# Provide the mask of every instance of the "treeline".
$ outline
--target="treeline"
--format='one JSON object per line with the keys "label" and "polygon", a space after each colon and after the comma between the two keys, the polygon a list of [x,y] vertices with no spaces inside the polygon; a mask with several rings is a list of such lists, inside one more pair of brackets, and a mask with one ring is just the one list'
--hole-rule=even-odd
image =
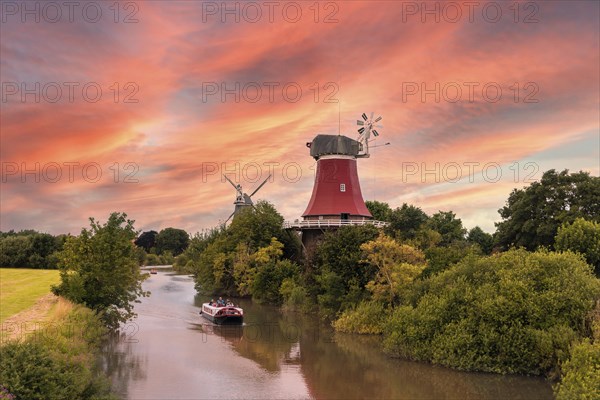
{"label": "treeline", "polygon": [[23,268],[48,269],[58,269],[58,261],[57,254],[61,251],[68,236],[63,234],[55,236],[47,233],[41,233],[34,230],[25,230],[18,232],[12,230],[8,232],[0,232],[0,267]]}
{"label": "treeline", "polygon": [[188,248],[177,259],[175,265],[196,275],[198,291],[207,293],[250,296],[259,301],[282,305],[288,309],[315,312],[332,321],[335,328],[340,331],[382,335],[385,349],[390,355],[436,363],[459,369],[505,373],[543,374],[555,377],[565,373],[559,394],[566,399],[578,390],[589,393],[599,389],[598,377],[588,371],[598,371],[600,346],[593,334],[593,326],[599,323],[600,282],[593,272],[600,273],[600,178],[581,172],[571,174],[552,170],[543,174],[541,181],[511,193],[505,206],[499,211],[501,219],[492,235],[477,227],[468,230],[452,211],[442,211],[428,215],[417,206],[405,204],[395,209],[382,202],[366,202],[375,219],[390,222],[382,232],[371,226],[345,227],[326,233],[313,251],[301,258],[298,237],[281,229],[283,219],[271,205],[263,202],[236,217],[230,226],[192,239]]}
{"label": "treeline", "polygon": [[175,261],[175,257],[179,256],[182,252],[186,250],[190,242],[189,234],[184,230],[170,227],[164,229],[159,232],[152,230],[143,232],[134,242],[137,247],[143,251],[138,252],[138,258],[141,265],[172,265]]}

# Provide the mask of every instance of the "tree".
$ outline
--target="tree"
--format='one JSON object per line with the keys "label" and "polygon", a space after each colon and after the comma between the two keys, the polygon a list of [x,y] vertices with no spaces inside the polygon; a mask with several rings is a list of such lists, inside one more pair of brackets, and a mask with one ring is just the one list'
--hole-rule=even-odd
{"label": "tree", "polygon": [[151,248],[155,247],[156,243],[156,238],[158,234],[155,230],[149,230],[151,231],[146,231],[141,234],[135,241],[135,245],[144,249],[149,254]]}
{"label": "tree", "polygon": [[389,218],[390,224],[386,229],[386,233],[390,236],[398,238],[402,240],[407,240],[414,239],[420,229],[428,220],[428,216],[418,207],[404,203],[401,207],[392,211]]}
{"label": "tree", "polygon": [[569,250],[583,254],[587,262],[595,268],[596,274],[600,274],[600,223],[586,220],[582,218],[577,218],[572,224],[568,223],[563,224],[558,230],[555,241],[555,246],[557,250],[564,251]]}
{"label": "tree", "polygon": [[[241,294],[236,292],[243,287],[243,292],[247,293],[250,289],[249,283],[252,279],[242,265],[245,257],[255,253],[258,249],[269,246],[274,238],[283,245],[283,258],[289,258],[299,252],[299,242],[282,229],[283,218],[271,204],[265,201],[259,201],[254,206],[241,210],[226,229],[214,231],[204,240],[200,238],[193,241],[193,249],[188,252],[188,267],[195,272],[197,290],[204,293],[224,293],[230,295]],[[242,286],[238,287],[236,277],[240,280]]]}
{"label": "tree", "polygon": [[161,230],[156,237],[156,248],[157,254],[162,254],[167,251],[171,252],[173,256],[177,256],[183,252],[188,247],[190,239],[188,234],[185,230],[173,228],[166,228]]}
{"label": "tree", "polygon": [[323,316],[331,317],[341,309],[354,306],[364,297],[366,284],[374,277],[375,268],[367,264],[360,265],[361,255],[360,245],[374,239],[378,236],[378,230],[369,224],[364,226],[346,226],[334,231],[326,232],[316,251],[314,278],[314,284],[308,283],[309,293],[316,296],[320,311]]}
{"label": "tree", "polygon": [[441,239],[440,246],[447,246],[456,241],[462,241],[465,239],[466,229],[463,227],[461,219],[456,218],[456,215],[451,211],[446,212],[440,211],[437,213],[432,215],[428,221],[427,226],[441,234]]}
{"label": "tree", "polygon": [[493,237],[491,234],[484,232],[478,225],[469,231],[467,237],[467,241],[471,243],[477,244],[481,249],[483,253],[487,255],[491,254],[493,247]]}
{"label": "tree", "polygon": [[349,282],[355,278],[363,288],[372,278],[374,273],[374,269],[367,265],[360,265],[362,254],[360,248],[362,244],[372,240],[378,236],[379,232],[376,228],[370,225],[364,226],[346,226],[334,231],[330,231],[326,232],[322,241],[317,248],[316,260],[317,264],[317,271],[327,269],[335,273],[341,277],[344,282]]}
{"label": "tree", "polygon": [[0,266],[4,267],[23,268],[27,268],[29,265],[29,259],[32,254],[31,240],[29,236],[11,235],[0,239]]}
{"label": "tree", "polygon": [[385,301],[390,305],[394,305],[397,299],[401,299],[408,287],[413,281],[417,277],[421,274],[426,265],[425,256],[421,251],[408,245],[400,244],[388,236],[384,235],[380,235],[377,239],[364,243],[361,247],[364,262],[374,267],[377,271],[374,279],[368,283],[367,288],[373,295],[373,300]]}
{"label": "tree", "polygon": [[62,238],[53,236],[53,235],[45,233],[37,233],[31,236],[31,245],[33,254],[29,258],[29,268],[57,268],[56,260],[52,257],[53,253],[62,249]]}
{"label": "tree", "polygon": [[391,218],[392,210],[388,203],[377,201],[366,201],[365,204],[367,208],[372,215],[375,220],[384,221],[390,221],[390,216]]}
{"label": "tree", "polygon": [[125,213],[112,213],[106,223],[102,225],[90,217],[90,229],[83,228],[79,236],[68,238],[63,250],[58,255],[60,267],[61,284],[53,287],[53,292],[77,303],[83,304],[99,313],[108,328],[117,328],[120,322],[125,322],[134,316],[133,303],[141,296],[145,296],[149,294],[142,290],[141,284],[145,277],[139,269],[133,240],[137,236],[131,220],[127,220]]}
{"label": "tree", "polygon": [[258,251],[251,256],[251,264],[255,269],[255,273],[250,287],[253,298],[261,302],[267,302],[273,304],[280,304],[283,298],[280,292],[280,287],[285,279],[292,278],[298,274],[298,266],[293,263],[289,260],[282,260],[283,250],[283,245],[273,237],[270,245],[259,249]]}
{"label": "tree", "polygon": [[581,171],[569,174],[568,169],[558,173],[554,170],[546,171],[539,182],[535,182],[523,189],[514,189],[511,193],[505,206],[499,210],[502,221],[496,224],[497,230],[495,237],[496,243],[503,249],[514,247],[524,247],[529,250],[533,250],[540,246],[552,247],[559,227],[566,222],[573,222],[576,218],[580,217],[590,221],[600,222],[600,177],[592,177],[589,173]]}

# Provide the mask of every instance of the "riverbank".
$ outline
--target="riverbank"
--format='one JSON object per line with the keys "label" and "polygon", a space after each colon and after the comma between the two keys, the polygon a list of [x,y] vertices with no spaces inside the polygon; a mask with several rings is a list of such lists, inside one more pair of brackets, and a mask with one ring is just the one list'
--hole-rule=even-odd
{"label": "riverbank", "polygon": [[97,397],[111,399],[109,382],[103,376],[97,365],[101,342],[106,336],[106,330],[98,318],[91,310],[50,293],[50,286],[60,280],[58,271],[13,269],[1,269],[3,319],[0,340],[0,379],[3,399],[10,398],[9,394],[19,399],[87,399]]}

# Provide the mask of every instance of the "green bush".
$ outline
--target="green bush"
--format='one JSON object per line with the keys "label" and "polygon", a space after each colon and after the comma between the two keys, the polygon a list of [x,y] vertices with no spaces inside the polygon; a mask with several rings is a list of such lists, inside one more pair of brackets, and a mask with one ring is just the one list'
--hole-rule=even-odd
{"label": "green bush", "polygon": [[592,275],[590,267],[578,255],[571,253],[552,253],[542,250],[532,253],[522,250],[512,250],[505,253],[487,257],[470,255],[448,270],[425,280],[418,288],[419,292],[414,298],[414,304],[397,308],[384,327],[386,350],[393,355],[419,360],[425,360],[463,370],[474,370],[505,373],[543,374],[555,369],[559,361],[567,357],[572,340],[587,336],[586,319],[600,293],[600,282]]}
{"label": "green bush", "polygon": [[27,342],[23,343],[13,342],[2,347],[0,365],[0,379],[3,383],[17,399],[43,400],[48,399],[76,399],[85,390],[86,382],[85,372],[79,364],[65,362],[53,356],[48,348],[39,343],[33,342]]}
{"label": "green bush", "polygon": [[573,346],[571,352],[571,358],[562,365],[563,373],[562,381],[556,387],[556,396],[557,400],[587,400],[600,399],[600,344],[597,343],[593,344],[586,340]]}
{"label": "green bush", "polygon": [[307,290],[293,278],[285,278],[280,287],[279,291],[283,300],[283,304],[286,309],[294,311],[302,310],[303,311],[310,307],[310,301],[308,295]]}
{"label": "green bush", "polygon": [[383,331],[383,323],[386,313],[386,311],[382,303],[373,301],[363,301],[354,309],[344,311],[338,319],[332,324],[337,331],[349,333],[370,334],[381,334]]}
{"label": "green bush", "polygon": [[289,260],[277,260],[279,261],[266,263],[258,267],[251,288],[251,293],[254,299],[260,302],[264,302],[272,304],[281,304],[283,298],[280,292],[280,288],[284,280],[293,278],[298,272],[298,266]]}
{"label": "green bush", "polygon": [[583,254],[589,264],[594,266],[597,275],[600,275],[600,223],[592,221],[588,221],[582,218],[577,218],[572,224],[566,223],[559,227],[555,240],[555,249],[564,251],[568,250]]}
{"label": "green bush", "polygon": [[99,343],[106,330],[91,310],[76,305],[64,320],[51,322],[26,340],[9,342],[0,348],[0,383],[17,399],[39,400],[52,399],[77,399],[110,398],[108,380],[101,375],[96,363],[96,359]]}

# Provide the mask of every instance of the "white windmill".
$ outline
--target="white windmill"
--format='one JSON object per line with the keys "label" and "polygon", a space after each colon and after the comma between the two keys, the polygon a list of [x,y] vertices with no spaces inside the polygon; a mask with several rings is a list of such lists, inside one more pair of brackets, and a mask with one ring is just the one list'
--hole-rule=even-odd
{"label": "white windmill", "polygon": [[370,156],[369,151],[369,142],[372,141],[371,134],[375,137],[379,136],[379,134],[375,128],[384,128],[380,125],[375,124],[383,119],[380,115],[374,120],[374,112],[372,112],[370,118],[364,112],[362,115],[362,120],[357,120],[357,125],[362,127],[358,129],[359,136],[357,141],[361,143],[363,147],[362,149],[363,153],[357,156],[367,158]]}
{"label": "white windmill", "polygon": [[224,223],[225,224],[233,217],[240,212],[243,208],[248,207],[254,207],[252,196],[258,192],[266,183],[270,179],[271,175],[270,175],[249,195],[243,192],[241,184],[235,184],[225,175],[222,176],[233,186],[236,191],[236,198],[233,204],[235,205],[234,210]]}

